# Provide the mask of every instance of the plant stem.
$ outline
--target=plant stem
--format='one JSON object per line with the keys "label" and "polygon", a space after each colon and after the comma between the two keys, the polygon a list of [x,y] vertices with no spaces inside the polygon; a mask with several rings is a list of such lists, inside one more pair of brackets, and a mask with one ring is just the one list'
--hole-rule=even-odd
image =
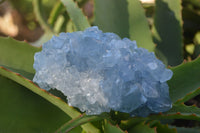
{"label": "plant stem", "polygon": [[41,14],[40,8],[41,6],[41,0],[33,0],[33,4],[34,12],[38,21],[43,29],[44,29],[45,32],[49,32],[54,33],[53,31],[47,23],[46,23]]}

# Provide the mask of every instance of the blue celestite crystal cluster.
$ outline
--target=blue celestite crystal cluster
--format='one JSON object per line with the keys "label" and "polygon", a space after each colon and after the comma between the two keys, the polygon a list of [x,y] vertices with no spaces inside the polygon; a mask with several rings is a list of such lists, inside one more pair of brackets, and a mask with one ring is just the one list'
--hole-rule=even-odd
{"label": "blue celestite crystal cluster", "polygon": [[155,56],[153,52],[149,52],[143,48],[138,48],[135,41],[132,41],[126,38],[122,39],[114,33],[104,33],[96,27],[92,27],[85,30],[71,33],[62,33],[58,36],[54,36],[52,39],[45,43],[44,43],[42,51],[35,54],[34,61],[34,67],[36,71],[33,81],[37,83],[42,88],[48,90],[52,88],[55,88],[63,92],[67,97],[69,105],[77,107],[82,111],[86,111],[87,114],[98,114],[112,110],[129,113],[133,116],[146,116],[151,113],[163,112],[168,110],[173,106],[169,97],[169,90],[166,81],[170,79],[173,74],[171,70],[165,68],[165,65],[159,60]]}

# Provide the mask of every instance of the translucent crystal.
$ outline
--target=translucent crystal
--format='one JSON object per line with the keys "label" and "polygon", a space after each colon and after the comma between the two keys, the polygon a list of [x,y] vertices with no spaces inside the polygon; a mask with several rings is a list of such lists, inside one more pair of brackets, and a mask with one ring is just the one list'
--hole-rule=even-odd
{"label": "translucent crystal", "polygon": [[87,114],[99,114],[103,112],[108,112],[112,109],[113,110],[130,113],[131,115],[146,116],[152,113],[164,112],[170,109],[172,105],[169,96],[168,84],[165,82],[172,77],[172,71],[165,68],[165,65],[155,57],[154,53],[150,53],[146,49],[138,48],[135,41],[132,41],[126,38],[122,39],[114,33],[104,33],[96,27],[92,27],[83,31],[68,33],[61,33],[59,36],[55,36],[43,45],[42,51],[35,54],[34,61],[34,67],[36,71],[33,81],[37,83],[42,88],[48,90],[52,88],[55,88],[63,92],[67,97],[69,105],[77,107],[82,111],[86,111]]}

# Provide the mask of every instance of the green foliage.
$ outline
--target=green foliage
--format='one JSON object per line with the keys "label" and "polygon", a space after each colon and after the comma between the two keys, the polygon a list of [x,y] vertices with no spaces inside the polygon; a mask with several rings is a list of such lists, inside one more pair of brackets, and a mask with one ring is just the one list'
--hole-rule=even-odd
{"label": "green foliage", "polygon": [[[69,121],[61,126],[56,132],[68,132],[72,130],[73,128],[77,128],[76,127],[85,123],[92,122],[92,121],[96,121],[104,119],[104,116],[92,116],[80,115],[80,116],[76,118],[71,120],[72,121]],[[100,131],[95,129],[91,132],[96,133]],[[92,130],[88,130],[88,132],[90,131]]]}
{"label": "green foliage", "polygon": [[138,124],[130,129],[128,132],[131,133],[156,133],[156,128],[151,128],[147,125],[143,123],[139,124]]}
{"label": "green foliage", "polygon": [[99,28],[105,32],[112,32],[116,33],[121,37],[128,37],[133,40],[136,40],[139,47],[142,47],[148,49],[149,51],[153,51],[154,49],[154,43],[153,43],[150,30],[148,26],[147,20],[145,16],[144,10],[141,6],[139,2],[139,0],[126,0],[128,1],[122,0],[95,0],[95,25],[99,26]]}
{"label": "green foliage", "polygon": [[44,14],[42,14],[43,9],[42,6],[42,1],[40,0],[33,0],[33,2],[34,12],[38,21],[41,25],[42,27],[45,31],[46,32],[54,32],[52,30],[46,22],[44,18]]}
{"label": "green foliage", "polygon": [[113,32],[117,34],[121,37],[128,37],[129,35],[129,27],[128,16],[127,5],[127,1],[125,0],[95,0],[95,22],[94,22],[99,28],[105,32]]}
{"label": "green foliage", "polygon": [[48,21],[48,23],[52,26],[55,24],[56,20],[57,19],[59,15],[62,11],[64,7],[62,3],[59,1],[58,1],[53,8],[50,14]]}
{"label": "green foliage", "polygon": [[17,72],[22,72],[27,74],[23,76],[30,75],[30,73],[34,74],[35,70],[33,68],[33,64],[34,60],[33,55],[34,57],[35,52],[37,52],[41,50],[41,48],[34,47],[30,45],[25,42],[23,42],[17,41],[9,37],[5,38],[4,37],[0,37],[0,65],[3,66],[9,67],[11,69],[16,71]]}
{"label": "green foliage", "polygon": [[174,104],[172,109],[167,112],[167,114],[174,114],[178,112],[179,112],[183,115],[189,115],[193,117],[196,117],[197,120],[200,121],[199,117],[200,119],[200,109],[198,107],[194,106],[187,106],[183,104]]}
{"label": "green foliage", "polygon": [[154,25],[153,29],[154,35],[154,40],[157,45],[157,48],[164,54],[168,61],[169,65],[174,66],[178,65],[178,64],[182,63],[183,59],[183,47],[182,28],[181,9],[181,0],[175,0],[177,1],[171,0],[156,0],[156,4],[154,21]]}
{"label": "green foliage", "polygon": [[[155,115],[151,115],[147,117],[143,118],[139,117],[134,117],[127,120],[125,120],[121,121],[120,127],[123,129],[130,129],[131,127],[136,125],[144,121],[146,121],[159,120],[159,121],[162,120],[179,119],[192,120],[200,121],[200,109],[194,106],[188,106],[181,104],[174,104],[171,110],[167,111],[169,112],[162,113]],[[151,127],[159,127],[155,125]],[[162,128],[166,128],[165,126]]]}
{"label": "green foliage", "polygon": [[[59,98],[52,95],[44,90],[40,88],[31,81],[27,79],[16,73],[10,71],[3,67],[0,67],[0,75],[10,79],[16,82],[30,90],[35,93],[42,97],[51,103],[59,108],[69,116],[72,118],[75,118],[81,115],[81,114],[72,107],[71,107],[66,103]],[[90,132],[96,130],[95,127],[90,124],[84,124],[86,125],[82,125],[83,129],[86,131]]]}
{"label": "green foliage", "polygon": [[123,131],[117,126],[115,126],[110,123],[106,121],[105,124],[105,130],[104,128],[105,133],[124,133],[124,131]]}
{"label": "green foliage", "polygon": [[168,125],[163,125],[159,122],[156,122],[152,124],[151,127],[155,127],[157,132],[158,133],[177,133],[176,129],[174,128],[169,128]]}
{"label": "green foliage", "polygon": [[145,16],[144,10],[139,2],[139,0],[128,0],[129,5],[128,3],[129,20],[129,27],[130,25],[129,31],[130,35],[130,39],[135,40],[136,40],[139,47],[142,47],[148,49],[149,51],[153,51],[155,46],[152,39],[150,29],[149,31],[149,26],[147,20]]}
{"label": "green foliage", "polygon": [[13,132],[17,133],[26,132],[32,133],[37,132],[50,132],[54,131],[71,118],[58,108],[43,98],[36,94],[28,90],[27,88],[16,82],[3,76],[0,73],[0,82],[1,86],[0,93],[1,94],[0,99],[0,107],[1,105],[0,115],[1,119],[0,120],[0,132],[8,133]]}
{"label": "green foliage", "polygon": [[[191,62],[185,63],[182,64],[171,69],[173,72],[174,73],[172,79],[168,82],[170,89],[170,96],[173,102],[175,102],[180,99],[179,104],[180,102],[184,102],[199,94],[199,91],[195,91],[198,87],[199,89],[200,84],[199,80],[200,74],[199,67],[200,69],[200,58],[197,59]],[[186,95],[186,99],[185,97]],[[188,76],[185,76],[186,75]]]}
{"label": "green foliage", "polygon": [[81,9],[79,9],[77,4],[72,1],[74,0],[61,0],[64,5],[65,5],[66,9],[69,14],[69,15],[76,27],[76,30],[84,30],[89,27],[90,27],[90,25],[87,19],[82,12]]}
{"label": "green foliage", "polygon": [[[18,8],[22,5],[18,4],[24,2],[29,6],[19,10],[22,12],[34,13],[37,20],[44,31],[44,35],[38,40],[32,46],[25,42],[17,41],[11,38],[0,37],[0,103],[1,107],[0,114],[0,132],[42,132],[46,133],[53,132],[68,132],[76,133],[81,132],[94,133],[98,132],[115,133],[121,133],[125,132],[134,133],[182,133],[186,132],[191,133],[199,132],[199,129],[182,128],[171,126],[169,120],[174,120],[178,119],[200,121],[200,109],[195,106],[188,106],[183,103],[189,100],[200,94],[200,58],[195,60],[182,63],[183,59],[193,59],[200,55],[200,27],[198,30],[200,19],[200,8],[198,0],[184,0],[181,7],[181,0],[156,0],[156,4],[143,5],[137,0],[95,0],[94,22],[90,17],[90,22],[82,11],[81,7],[83,7],[87,0],[60,0],[55,1],[45,0],[24,0],[26,1],[19,0],[19,3],[11,1],[14,6]],[[121,37],[127,37],[138,42],[139,47],[143,47],[151,51],[155,50],[156,55],[167,64],[174,66],[170,68],[174,74],[172,79],[168,81],[170,92],[170,96],[173,102],[173,106],[171,110],[163,113],[149,115],[148,117],[131,117],[125,113],[112,111],[109,113],[104,113],[100,115],[90,116],[83,114],[79,110],[68,105],[66,99],[63,100],[51,94],[55,94],[61,95],[55,90],[51,90],[50,93],[40,88],[31,81],[35,72],[33,68],[33,64],[34,54],[42,49],[34,46],[40,46],[51,37],[61,32],[72,32],[78,30],[83,30],[91,25],[96,25],[105,32],[112,32],[116,33]],[[152,16],[154,16],[154,20],[145,16],[145,10],[148,17],[149,9]],[[191,34],[188,36],[184,32],[184,39],[182,35],[183,29]],[[182,17],[186,25],[183,26]],[[154,42],[158,46],[154,49]],[[34,12],[30,12],[33,7]]]}

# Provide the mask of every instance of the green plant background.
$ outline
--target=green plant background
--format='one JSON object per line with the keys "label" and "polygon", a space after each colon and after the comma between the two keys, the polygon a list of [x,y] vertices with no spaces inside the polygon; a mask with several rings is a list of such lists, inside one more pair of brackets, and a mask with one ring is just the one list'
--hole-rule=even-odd
{"label": "green plant background", "polygon": [[[138,0],[92,0],[94,1],[85,0],[9,0],[13,7],[23,14],[29,28],[35,29],[38,25],[43,29],[44,33],[37,41],[30,43],[16,40],[10,37],[0,37],[0,132],[8,133],[13,132],[17,133],[26,132],[42,132],[46,133],[53,132],[68,132],[77,133],[81,132],[94,133],[98,132],[115,133],[120,133],[124,132],[135,133],[190,133],[200,132],[200,108],[194,104],[189,107],[188,100],[193,99],[200,94],[200,58],[198,58],[200,51],[200,0],[155,0],[155,3],[147,4],[142,3]],[[52,35],[57,35],[61,32],[71,32],[85,29],[95,25],[105,32],[112,32],[116,33],[121,37],[127,37],[132,40],[136,40],[139,47],[145,48],[152,52],[154,51],[159,59],[163,61],[174,73],[172,79],[168,81],[170,89],[170,96],[173,102],[173,108],[167,112],[150,115],[144,118],[136,117],[131,117],[127,114],[113,111],[94,116],[88,116],[81,112],[77,109],[69,106],[66,101],[65,96],[59,92],[54,90],[48,92],[40,88],[31,81],[35,72],[33,68],[34,54],[41,50],[41,45],[52,37]],[[94,7],[93,16],[86,16],[84,10],[87,3],[92,2]],[[176,124],[177,120],[195,121],[190,129],[183,123],[181,127]]]}

